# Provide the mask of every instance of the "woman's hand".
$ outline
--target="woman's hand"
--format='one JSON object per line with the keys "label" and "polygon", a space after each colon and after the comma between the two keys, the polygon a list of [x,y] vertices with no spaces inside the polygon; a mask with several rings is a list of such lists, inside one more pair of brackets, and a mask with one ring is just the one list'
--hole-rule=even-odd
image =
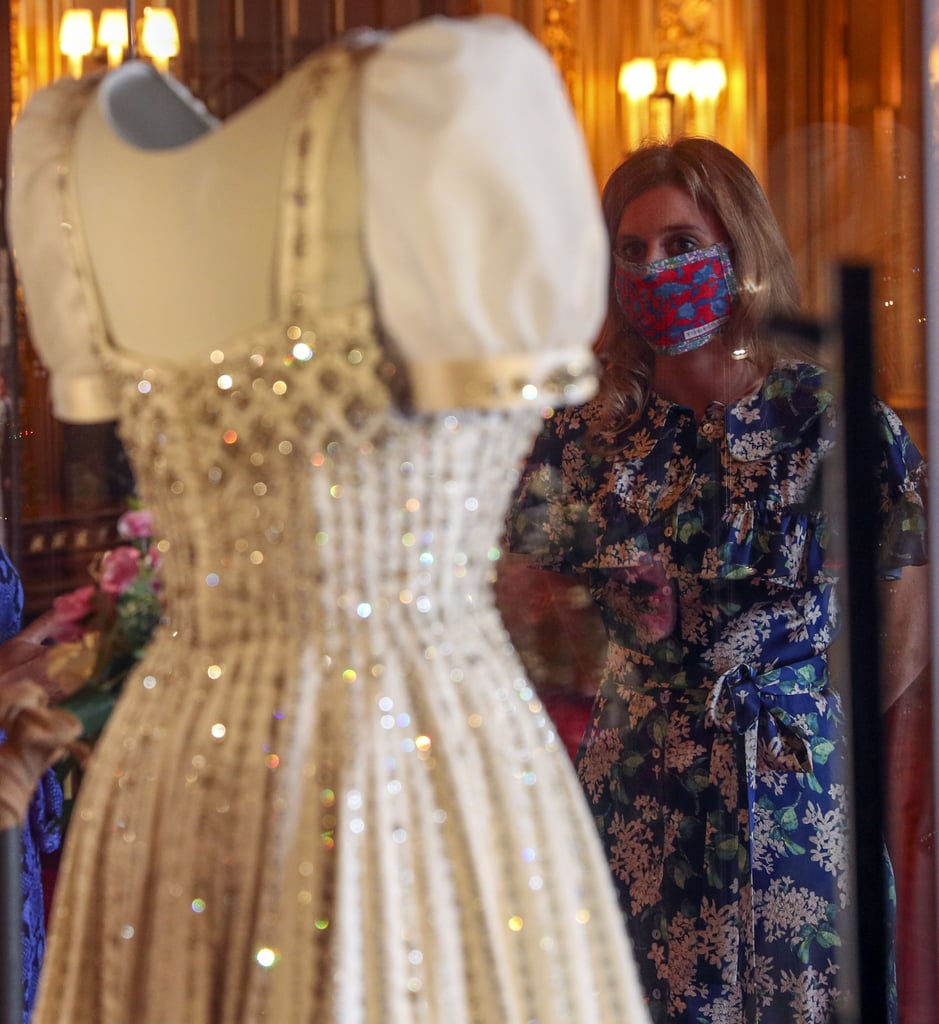
{"label": "woman's hand", "polygon": [[47,643],[52,637],[54,621],[51,610],[37,618],[17,634],[0,645],[0,691],[11,685],[27,680],[35,684],[43,690],[52,704],[60,701],[69,694],[49,678],[47,667],[47,657],[51,647]]}
{"label": "woman's hand", "polygon": [[81,762],[87,755],[87,748],[77,742],[82,729],[78,719],[62,709],[50,708],[45,691],[33,683],[21,681],[0,687],[0,727],[7,737],[0,747],[0,830],[23,824],[29,803],[43,772],[67,753],[71,753]]}
{"label": "woman's hand", "polygon": [[881,582],[879,593],[882,628],[881,639],[881,690],[883,710],[887,710],[928,667],[931,655],[929,565],[904,567],[900,579]]}

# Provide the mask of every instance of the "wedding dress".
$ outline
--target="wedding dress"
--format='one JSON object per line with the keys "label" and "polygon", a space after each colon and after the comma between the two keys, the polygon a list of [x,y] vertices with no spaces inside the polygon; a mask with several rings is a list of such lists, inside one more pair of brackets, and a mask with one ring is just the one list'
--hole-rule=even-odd
{"label": "wedding dress", "polygon": [[[606,250],[586,160],[552,65],[520,28],[497,18],[458,22],[438,20],[311,56],[272,91],[267,112],[290,108],[283,149],[257,152],[246,189],[277,167],[273,312],[221,341],[200,330],[148,334],[163,315],[223,321],[244,297],[233,284],[224,303],[211,290],[218,265],[195,258],[207,225],[163,238],[145,184],[155,164],[167,181],[181,161],[214,161],[232,134],[271,126],[252,109],[220,128],[173,84],[180,134],[140,146],[121,136],[121,103],[151,76],[131,66],[98,79],[60,82],[33,97],[14,128],[10,229],[35,341],[52,373],[53,397],[64,419],[108,416],[111,390],[142,498],[153,511],[164,561],[167,614],[97,746],[70,825],[36,1020],[40,1024],[423,1022],[462,1024],[642,1024],[646,1017],[605,860],[564,748],[513,652],[491,598],[491,566],[516,467],[549,401],[589,394],[588,343],[602,313]],[[139,189],[119,253],[96,237],[95,190]],[[229,274],[263,262],[262,243],[240,250]],[[94,119],[113,135],[82,151],[80,138]],[[164,275],[175,274],[178,293],[150,294]],[[162,245],[176,246],[172,268],[149,256]],[[84,159],[102,165],[82,178]]]}

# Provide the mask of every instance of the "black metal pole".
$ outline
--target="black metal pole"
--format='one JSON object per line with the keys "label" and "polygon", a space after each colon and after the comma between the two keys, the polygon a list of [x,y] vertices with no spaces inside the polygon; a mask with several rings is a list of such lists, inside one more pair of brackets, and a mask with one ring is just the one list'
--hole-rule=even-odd
{"label": "black metal pole", "polygon": [[849,636],[850,714],[853,755],[853,807],[858,941],[859,1024],[885,1024],[887,1017],[887,901],[883,845],[885,837],[880,684],[880,612],[878,598],[879,489],[875,478],[879,449],[873,410],[873,301],[872,270],[867,266],[844,265],[840,271],[842,402],[843,422],[841,431],[845,480],[845,522],[848,581],[847,603]]}
{"label": "black metal pole", "polygon": [[0,1024],[23,1024],[22,945],[21,840],[20,829],[16,826],[0,830]]}
{"label": "black metal pole", "polygon": [[126,0],[126,14],[128,26],[128,38],[127,59],[130,60],[136,59],[137,55],[136,24],[135,4],[133,0]]}

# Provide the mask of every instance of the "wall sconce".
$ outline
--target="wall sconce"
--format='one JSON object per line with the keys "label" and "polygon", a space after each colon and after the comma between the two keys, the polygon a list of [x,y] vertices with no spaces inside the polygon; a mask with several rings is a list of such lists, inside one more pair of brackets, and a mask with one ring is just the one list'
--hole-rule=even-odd
{"label": "wall sconce", "polygon": [[[650,58],[637,58],[621,65],[618,81],[618,91],[625,97],[626,117],[626,142],[628,151],[634,150],[647,138],[666,140],[685,134],[694,134],[712,137],[716,134],[717,103],[728,82],[723,61],[716,57],[696,61],[686,58],[676,58],[658,63]],[[659,87],[660,77],[664,80],[664,88]],[[660,76],[660,67],[665,72]]]}
{"label": "wall sconce", "polygon": [[117,67],[122,63],[124,50],[129,46],[128,18],[126,10],[117,8],[105,8],[101,14],[97,36],[97,43],[106,49],[109,68]]}
{"label": "wall sconce", "polygon": [[[59,31],[59,50],[68,60],[70,74],[79,78],[83,72],[83,59],[94,52],[96,44],[107,53],[107,64],[110,69],[122,63],[124,51],[131,45],[127,10],[123,8],[105,8],[101,13],[97,35],[94,30],[94,15],[91,9],[76,8],[67,10],[63,13]],[[150,57],[155,67],[162,72],[168,71],[169,60],[180,53],[180,38],[174,11],[164,7],[145,7],[143,14],[141,34],[141,51]]]}
{"label": "wall sconce", "polygon": [[143,25],[141,35],[141,49],[152,58],[154,66],[161,72],[168,72],[169,60],[180,52],[180,43],[177,22],[173,11],[167,8],[145,7],[144,12]]}
{"label": "wall sconce", "polygon": [[621,65],[618,80],[618,92],[626,98],[626,136],[628,150],[633,151],[650,133],[650,99],[657,89],[658,73],[655,61],[650,58],[637,58]]}
{"label": "wall sconce", "polygon": [[718,100],[727,84],[726,69],[722,60],[715,58],[708,58],[697,62],[693,70],[691,90],[695,105],[695,130],[697,134],[714,137],[716,133],[716,117]]}
{"label": "wall sconce", "polygon": [[75,8],[64,11],[60,25],[59,36],[59,50],[67,58],[71,75],[76,78],[81,77],[83,68],[83,58],[94,50],[94,32],[93,15],[90,9]]}

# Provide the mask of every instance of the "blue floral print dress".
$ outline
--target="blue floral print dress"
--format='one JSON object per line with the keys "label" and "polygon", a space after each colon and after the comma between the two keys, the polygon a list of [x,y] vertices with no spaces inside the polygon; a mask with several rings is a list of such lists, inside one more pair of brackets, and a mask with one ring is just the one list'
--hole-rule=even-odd
{"label": "blue floral print dress", "polygon": [[[24,1022],[29,1020],[37,992],[40,970],[45,948],[45,907],[41,856],[57,851],[61,843],[62,790],[51,768],[42,777],[29,806],[27,817],[22,829],[21,862],[22,922],[23,928],[22,965]],[[23,606],[23,591],[20,577],[4,550],[0,547],[0,643],[8,640],[20,630]],[[5,739],[0,731],[0,743]]]}
{"label": "blue floral print dress", "polygon": [[[849,899],[845,740],[840,699],[828,676],[828,651],[838,627],[834,568],[826,561],[827,518],[820,502],[820,469],[833,445],[835,407],[822,370],[806,363],[781,363],[755,393],[731,406],[711,405],[699,423],[692,411],[653,395],[636,423],[598,446],[589,435],[599,416],[596,402],[565,410],[548,420],[525,465],[509,518],[508,545],[547,569],[583,575],[602,613],[609,638],[606,667],[578,756],[578,772],[608,854],[654,1021],[718,1024],[818,1024],[832,1020],[843,982],[838,960]],[[883,448],[880,475],[884,528],[881,567],[886,572],[926,561],[922,488],[926,466],[894,412],[878,402]]]}

